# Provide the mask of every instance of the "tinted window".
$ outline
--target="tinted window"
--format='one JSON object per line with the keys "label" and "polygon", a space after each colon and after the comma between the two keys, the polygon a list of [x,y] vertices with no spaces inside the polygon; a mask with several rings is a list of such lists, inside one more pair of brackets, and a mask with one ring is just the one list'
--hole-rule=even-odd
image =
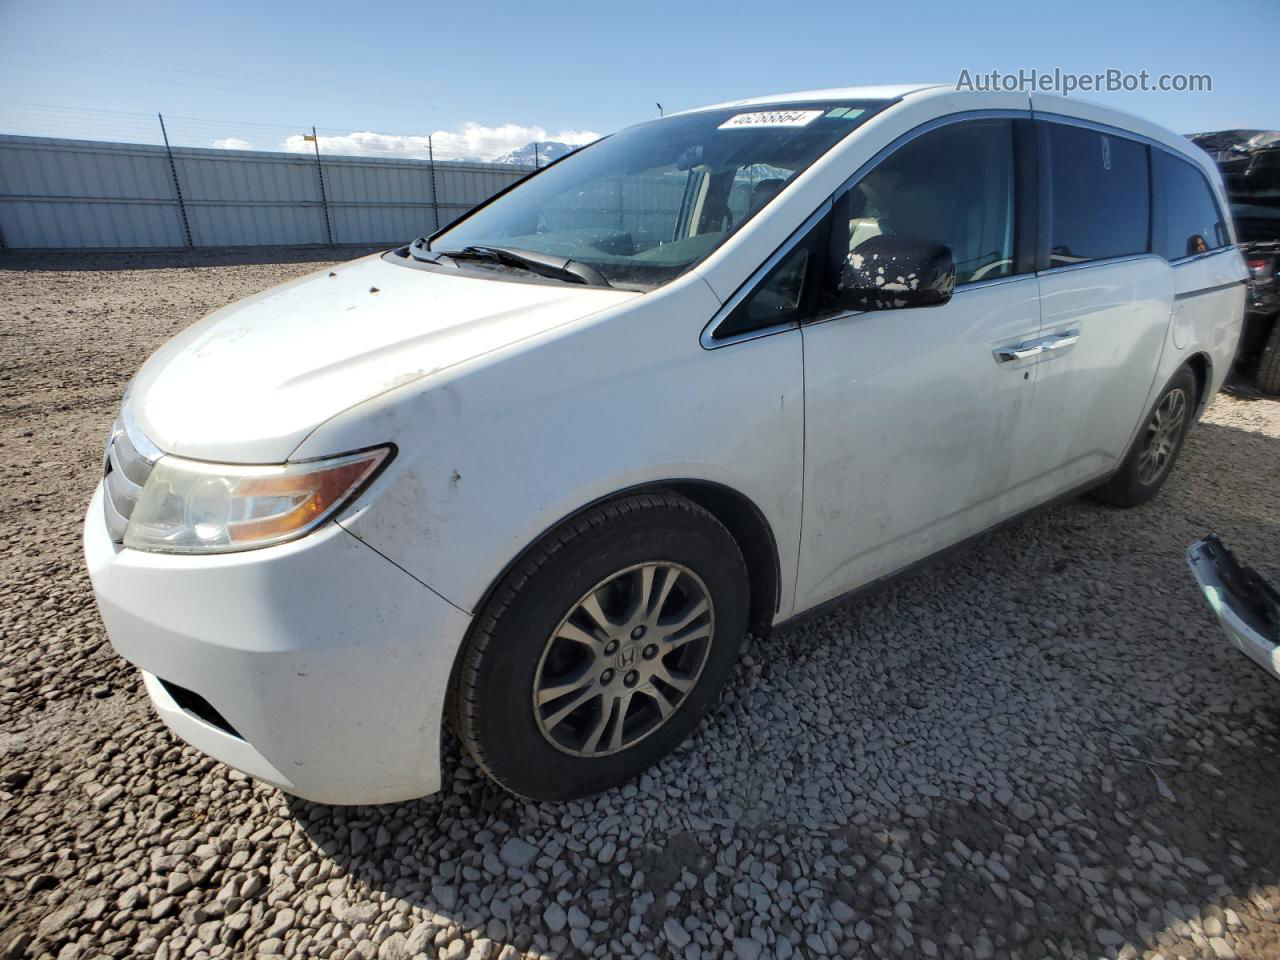
{"label": "tinted window", "polygon": [[1114,135],[1080,127],[1049,123],[1042,128],[1047,136],[1050,192],[1050,266],[1147,252],[1150,216],[1147,146]]}
{"label": "tinted window", "polygon": [[1010,120],[978,120],[947,125],[914,138],[890,155],[842,197],[832,228],[832,262],[840,262],[865,241],[884,234],[950,246],[957,268],[957,284],[995,278],[1013,273],[1013,128]]}
{"label": "tinted window", "polygon": [[1191,163],[1158,149],[1152,153],[1156,187],[1156,214],[1153,249],[1170,261],[1227,245],[1229,237],[1215,198],[1204,174]]}
{"label": "tinted window", "polygon": [[715,330],[717,339],[784,323],[796,322],[814,312],[817,292],[814,287],[820,266],[820,253],[824,247],[829,218],[824,218],[799,241],[789,247],[785,253]]}

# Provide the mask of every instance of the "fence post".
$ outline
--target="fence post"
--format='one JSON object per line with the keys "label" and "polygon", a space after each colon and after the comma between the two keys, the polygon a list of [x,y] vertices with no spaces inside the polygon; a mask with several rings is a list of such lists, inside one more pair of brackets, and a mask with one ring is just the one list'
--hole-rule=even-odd
{"label": "fence post", "polygon": [[328,245],[333,246],[334,241],[325,187],[323,172],[320,156],[318,137],[316,133],[316,129],[313,125],[312,139],[315,149],[316,159],[320,193],[325,222]]}
{"label": "fence post", "polygon": [[194,248],[192,234],[176,168],[176,163],[173,155],[162,114],[158,113],[159,120],[163,137],[183,226],[187,248]]}
{"label": "fence post", "polygon": [[432,138],[429,134],[428,140],[429,158],[429,165],[431,182],[432,202],[434,226],[434,232],[439,230],[440,224],[437,181],[434,159],[433,144]]}

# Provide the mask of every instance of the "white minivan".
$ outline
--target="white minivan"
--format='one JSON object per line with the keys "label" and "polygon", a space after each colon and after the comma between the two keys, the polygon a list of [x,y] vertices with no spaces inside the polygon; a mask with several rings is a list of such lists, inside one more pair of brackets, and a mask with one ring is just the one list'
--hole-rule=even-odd
{"label": "white minivan", "polygon": [[155,708],[176,734],[212,756],[294,794],[326,803],[378,803],[422,796],[440,788],[441,733],[447,721],[481,767],[503,787],[532,799],[573,798],[632,779],[691,733],[718,696],[745,639],[899,571],[1033,507],[1086,490],[1119,507],[1148,501],[1167,478],[1187,431],[1218,388],[1233,356],[1244,304],[1246,267],[1234,245],[1219,175],[1208,156],[1181,137],[1127,114],[1056,96],[902,86],[804,92],[701,108],[623,129],[535,173],[431,237],[291,282],[226,307],[178,335],[145,363],[128,388],[86,520],[84,549],[103,620],[116,650],[139,667]]}

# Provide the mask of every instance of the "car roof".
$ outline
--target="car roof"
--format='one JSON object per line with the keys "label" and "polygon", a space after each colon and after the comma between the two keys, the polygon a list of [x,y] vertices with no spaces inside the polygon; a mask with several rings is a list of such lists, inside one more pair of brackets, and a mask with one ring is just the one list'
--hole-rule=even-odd
{"label": "car roof", "polygon": [[[1040,114],[1066,116],[1108,125],[1147,137],[1186,157],[1193,159],[1213,178],[1220,178],[1220,174],[1212,158],[1190,140],[1134,114],[1090,101],[1064,96],[1036,92],[1028,95],[1027,109]],[[773,94],[728,101],[693,108],[668,115],[675,116],[709,110],[771,105],[770,104],[857,100],[918,102],[953,95],[956,91],[956,84],[915,83],[904,84],[852,86]]]}
{"label": "car roof", "polygon": [[910,84],[854,86],[774,94],[728,101],[691,108],[672,115],[743,106],[758,106],[779,103],[796,103],[814,101],[851,100],[896,100],[911,93],[943,85],[920,83]]}

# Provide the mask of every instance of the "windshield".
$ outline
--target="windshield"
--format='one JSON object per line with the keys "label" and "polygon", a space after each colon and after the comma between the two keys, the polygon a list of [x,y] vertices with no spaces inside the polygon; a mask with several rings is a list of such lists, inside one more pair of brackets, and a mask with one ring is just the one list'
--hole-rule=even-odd
{"label": "windshield", "polygon": [[631,127],[575,152],[523,182],[431,239],[430,250],[445,253],[476,247],[498,247],[567,259],[595,270],[614,286],[648,289],[671,280],[700,262],[736,231],[795,177],[889,101],[833,101],[726,108],[670,117]]}

